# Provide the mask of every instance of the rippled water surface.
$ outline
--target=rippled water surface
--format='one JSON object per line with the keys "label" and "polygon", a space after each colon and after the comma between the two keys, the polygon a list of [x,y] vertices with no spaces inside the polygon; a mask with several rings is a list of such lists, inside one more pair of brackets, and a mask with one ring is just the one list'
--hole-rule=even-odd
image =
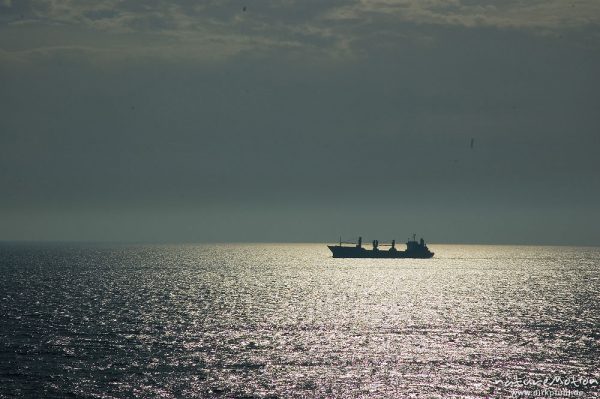
{"label": "rippled water surface", "polygon": [[576,376],[591,379],[586,387],[571,388],[585,397],[598,397],[600,342],[600,248],[577,248],[429,245],[437,255],[431,260],[391,259],[332,259],[325,245],[283,245],[87,246],[1,244],[0,253],[0,396],[95,397],[465,397],[470,398],[509,397],[523,379]]}

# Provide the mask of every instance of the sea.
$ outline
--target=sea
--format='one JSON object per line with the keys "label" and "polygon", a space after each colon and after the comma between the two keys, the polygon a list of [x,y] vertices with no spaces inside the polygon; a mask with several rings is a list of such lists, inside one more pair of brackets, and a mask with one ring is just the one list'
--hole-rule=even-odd
{"label": "sea", "polygon": [[0,245],[0,398],[57,398],[421,398],[600,397],[600,248],[511,246],[429,245],[436,257],[429,259],[333,259],[325,244],[214,244],[190,245],[50,244],[4,243]]}

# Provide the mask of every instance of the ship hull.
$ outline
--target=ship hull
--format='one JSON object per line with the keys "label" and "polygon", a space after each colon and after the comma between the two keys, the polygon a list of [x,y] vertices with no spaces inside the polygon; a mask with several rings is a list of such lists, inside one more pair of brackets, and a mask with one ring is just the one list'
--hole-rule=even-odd
{"label": "ship hull", "polygon": [[331,245],[327,247],[331,250],[334,258],[382,258],[386,259],[393,258],[412,258],[427,259],[433,257],[434,253],[427,250],[421,251],[409,251],[387,250],[370,250],[360,247],[350,247],[335,245]]}

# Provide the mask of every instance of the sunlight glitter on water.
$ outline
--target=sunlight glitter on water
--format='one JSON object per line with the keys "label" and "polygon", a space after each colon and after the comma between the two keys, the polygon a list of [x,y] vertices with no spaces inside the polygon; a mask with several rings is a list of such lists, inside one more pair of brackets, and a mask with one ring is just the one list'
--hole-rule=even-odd
{"label": "sunlight glitter on water", "polygon": [[[22,396],[37,394],[59,397],[69,394],[104,397],[140,396],[145,397],[274,397],[503,397],[511,391],[500,382],[522,377],[585,376],[600,379],[598,368],[600,318],[598,312],[600,249],[594,248],[430,245],[437,255],[432,259],[333,259],[324,244],[217,245],[84,247],[3,245],[0,249],[2,275],[0,311],[4,321],[1,328],[0,394]],[[598,387],[588,387],[584,393],[590,397],[598,396]]]}

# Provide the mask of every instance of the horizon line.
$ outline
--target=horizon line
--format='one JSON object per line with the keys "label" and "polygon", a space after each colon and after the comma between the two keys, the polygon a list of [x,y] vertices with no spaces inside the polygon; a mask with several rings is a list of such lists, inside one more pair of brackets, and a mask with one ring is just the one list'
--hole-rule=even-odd
{"label": "horizon line", "polygon": [[[293,245],[302,244],[319,245],[338,244],[340,241],[188,241],[184,240],[178,241],[159,240],[155,241],[143,240],[54,240],[47,239],[35,240],[12,240],[0,239],[0,245],[9,244],[43,244],[56,245],[60,244],[89,245],[258,245],[262,244],[281,245]],[[592,245],[559,244],[547,243],[501,243],[479,242],[427,242],[428,245],[435,245],[478,246],[526,246],[549,247],[569,247],[592,248],[599,248],[600,244]],[[397,242],[397,244],[403,244],[404,242]],[[369,241],[364,243],[369,246]]]}

